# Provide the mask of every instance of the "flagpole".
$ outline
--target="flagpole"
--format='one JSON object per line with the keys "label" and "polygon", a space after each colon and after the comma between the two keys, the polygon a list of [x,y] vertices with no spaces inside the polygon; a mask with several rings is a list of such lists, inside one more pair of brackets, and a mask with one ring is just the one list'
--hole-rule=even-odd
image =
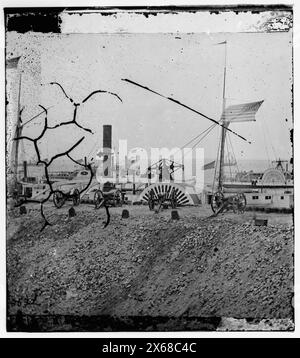
{"label": "flagpole", "polygon": [[[19,91],[18,95],[17,112],[17,120],[16,124],[15,137],[13,138],[17,138],[21,136],[22,129],[22,125],[20,125],[20,107],[21,91],[22,73],[20,73],[19,82]],[[18,173],[18,166],[19,144],[19,140],[15,140],[15,144],[14,163],[14,187],[15,191],[17,189]]]}
{"label": "flagpole", "polygon": [[[225,121],[221,124],[223,124],[221,132],[221,137],[220,156],[219,175],[218,186],[218,190],[222,191],[223,183],[223,178],[224,172],[223,174],[224,160],[224,154],[225,144],[226,130],[225,125],[227,127]],[[225,52],[224,67],[223,88],[223,92],[222,111],[222,116],[225,112],[226,104],[226,81],[227,61],[227,41],[226,41],[221,44],[225,44]]]}

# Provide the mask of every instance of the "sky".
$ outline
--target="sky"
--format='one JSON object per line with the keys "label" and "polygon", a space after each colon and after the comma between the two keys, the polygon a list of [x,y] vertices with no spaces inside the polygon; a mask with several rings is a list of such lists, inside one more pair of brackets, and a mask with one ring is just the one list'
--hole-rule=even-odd
{"label": "sky", "polygon": [[[257,122],[231,124],[231,128],[246,138],[250,144],[231,134],[231,140],[236,159],[265,159],[274,160],[279,157],[289,160],[291,153],[289,130],[292,126],[291,90],[292,78],[292,32],[265,33],[261,32],[213,32],[184,33],[184,26],[176,33],[157,33],[150,31],[143,33],[134,32],[88,33],[82,28],[73,33],[65,22],[64,34],[12,33],[7,34],[7,58],[22,55],[20,62],[22,73],[22,90],[21,101],[24,106],[23,121],[27,120],[40,111],[38,104],[49,107],[48,120],[51,125],[72,119],[73,107],[57,86],[49,85],[50,82],[59,82],[74,102],[81,102],[90,92],[100,89],[116,93],[121,97],[122,102],[107,94],[97,94],[78,108],[78,123],[93,130],[93,135],[83,131],[73,125],[61,127],[47,132],[40,144],[43,156],[48,157],[70,147],[84,135],[84,140],[73,153],[75,158],[94,156],[95,150],[102,146],[102,124],[113,124],[113,142],[116,147],[119,139],[128,139],[128,148],[141,147],[147,150],[152,147],[181,147],[212,124],[208,120],[163,98],[121,80],[127,78],[173,98],[217,120],[221,117],[224,61],[225,56],[224,45],[215,44],[227,40],[226,104],[265,100],[256,115]],[[216,157],[220,135],[220,128],[214,128],[199,145],[204,148],[205,158],[211,159]],[[41,131],[44,117],[40,116],[24,128],[24,135],[35,136]],[[25,153],[33,153],[32,145],[24,142]],[[16,74],[10,73],[7,78],[16,78]]]}

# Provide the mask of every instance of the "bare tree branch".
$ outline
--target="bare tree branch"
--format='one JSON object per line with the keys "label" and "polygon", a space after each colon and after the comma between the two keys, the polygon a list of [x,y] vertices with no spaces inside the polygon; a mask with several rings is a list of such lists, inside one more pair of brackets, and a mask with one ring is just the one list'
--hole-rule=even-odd
{"label": "bare tree branch", "polygon": [[105,202],[104,205],[106,212],[106,222],[104,222],[104,227],[102,228],[105,228],[109,225],[110,221],[110,217],[109,208],[107,204]]}
{"label": "bare tree branch", "polygon": [[[41,215],[44,220],[44,224],[41,229],[42,232],[46,227],[52,225],[45,216],[44,211],[44,205],[55,192],[60,192],[63,196],[67,195],[60,190],[54,190],[49,175],[49,167],[53,162],[56,159],[63,156],[66,156],[75,163],[86,167],[86,166],[73,159],[70,155],[70,152],[76,148],[84,139],[86,137],[83,137],[79,140],[70,148],[66,151],[55,155],[47,162],[41,159],[40,149],[39,151],[38,141],[42,139],[48,129],[50,130],[65,125],[73,124],[86,131],[93,133],[90,129],[82,127],[77,121],[77,108],[97,93],[106,93],[117,97],[122,102],[121,98],[116,94],[108,91],[98,90],[92,92],[80,103],[75,103],[73,99],[68,96],[61,84],[57,82],[50,82],[50,85],[58,85],[66,98],[70,100],[74,107],[73,118],[71,121],[62,122],[54,126],[49,126],[47,117],[48,113],[48,109],[41,105],[39,105],[43,111],[39,115],[44,112],[45,112],[44,126],[39,136],[35,138],[31,138],[27,136],[21,136],[13,139],[16,140],[27,140],[33,142],[35,151],[37,156],[37,164],[43,164],[46,181],[49,187],[49,194],[43,199],[39,200],[23,198],[20,202],[15,204],[15,208],[24,204],[33,203],[39,203],[41,206]],[[80,194],[88,189],[92,182],[94,175],[91,163],[88,163],[87,167],[90,172],[90,178],[87,184],[80,192]],[[106,212],[106,222],[104,222],[104,229],[109,224],[110,220],[109,208],[106,202],[104,200],[104,205]]]}
{"label": "bare tree branch", "polygon": [[60,157],[68,154],[74,149],[83,141],[85,137],[82,137],[81,139],[76,142],[73,146],[66,151],[62,153],[57,154],[51,158],[51,159],[46,165],[46,167],[49,167],[54,160]]}
{"label": "bare tree branch", "polygon": [[22,139],[28,140],[34,142],[34,139],[31,138],[26,136],[23,136],[19,137],[13,138],[13,140],[24,140]]}
{"label": "bare tree branch", "polygon": [[87,166],[90,171],[90,177],[89,181],[85,187],[80,191],[80,195],[81,194],[88,189],[91,183],[94,176],[93,170],[92,169],[91,164],[88,164]]}
{"label": "bare tree branch", "polygon": [[47,226],[52,226],[52,225],[47,219],[44,214],[43,208],[43,204],[41,204],[41,216],[42,216],[44,220],[44,224],[40,231],[42,232]]}
{"label": "bare tree branch", "polygon": [[57,82],[52,82],[48,83],[51,85],[55,85],[59,86],[66,98],[70,100],[70,102],[74,103],[72,102],[74,102],[73,99],[68,96],[65,91],[61,84],[60,84]]}
{"label": "bare tree branch", "polygon": [[85,167],[87,165],[80,163],[74,159],[69,155],[69,154],[68,152],[67,156],[69,159],[78,165]]}
{"label": "bare tree branch", "polygon": [[84,103],[94,95],[98,93],[106,93],[112,95],[116,97],[122,102],[122,99],[116,94],[108,91],[102,90],[98,90],[94,91],[85,98],[82,102],[83,103]]}
{"label": "bare tree branch", "polygon": [[50,129],[54,129],[63,125],[75,124],[77,126],[81,129],[93,134],[92,130],[84,127],[79,124],[76,119],[77,117],[77,108],[82,104],[83,104],[94,95],[98,93],[106,93],[116,97],[122,102],[122,99],[115,93],[103,90],[96,90],[92,92],[83,100],[79,103],[75,103],[73,99],[68,96],[65,91],[61,84],[57,82],[52,82],[48,83],[51,85],[55,85],[59,86],[66,98],[68,98],[74,106],[73,119],[74,120],[70,121],[63,122],[51,127],[47,127]]}

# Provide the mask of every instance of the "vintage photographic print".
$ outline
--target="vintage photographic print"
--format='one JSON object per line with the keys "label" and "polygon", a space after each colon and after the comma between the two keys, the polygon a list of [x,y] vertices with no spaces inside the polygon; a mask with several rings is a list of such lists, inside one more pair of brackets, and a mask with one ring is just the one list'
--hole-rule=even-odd
{"label": "vintage photographic print", "polygon": [[294,331],[294,189],[293,158],[293,7],[286,5],[234,5],[228,6],[40,8],[5,8],[6,144],[6,228],[7,332],[21,332],[238,331]]}

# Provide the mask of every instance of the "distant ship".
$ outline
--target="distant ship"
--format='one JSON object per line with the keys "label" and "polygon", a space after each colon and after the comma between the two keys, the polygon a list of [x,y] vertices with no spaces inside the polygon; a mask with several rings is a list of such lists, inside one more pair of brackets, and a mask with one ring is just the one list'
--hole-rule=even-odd
{"label": "distant ship", "polygon": [[226,106],[226,66],[227,62],[226,57],[226,40],[225,43],[225,59],[223,89],[223,110],[220,122],[222,126],[220,142],[217,158],[214,164],[208,163],[205,168],[216,168],[212,186],[205,194],[207,202],[212,202],[218,195],[227,197],[234,194],[243,193],[246,200],[247,208],[280,209],[292,210],[294,205],[293,199],[294,195],[293,172],[290,172],[287,167],[284,169],[283,164],[288,162],[279,159],[275,161],[276,167],[266,169],[263,173],[245,172],[241,172],[237,173],[234,179],[228,180],[224,173],[224,167],[228,166],[237,165],[236,160],[225,159],[225,152],[227,148],[227,158],[229,157],[230,146],[234,157],[234,153],[230,137],[229,127],[231,123],[255,121],[255,115],[264,101],[259,101]]}
{"label": "distant ship", "polygon": [[246,195],[247,207],[271,209],[293,209],[294,205],[294,191],[293,172],[288,170],[288,165],[285,169],[282,164],[286,161],[279,159],[274,162],[276,166],[266,169],[263,173],[250,171],[246,172],[238,172],[235,177],[235,181],[223,181],[224,193],[233,193],[242,192]]}

